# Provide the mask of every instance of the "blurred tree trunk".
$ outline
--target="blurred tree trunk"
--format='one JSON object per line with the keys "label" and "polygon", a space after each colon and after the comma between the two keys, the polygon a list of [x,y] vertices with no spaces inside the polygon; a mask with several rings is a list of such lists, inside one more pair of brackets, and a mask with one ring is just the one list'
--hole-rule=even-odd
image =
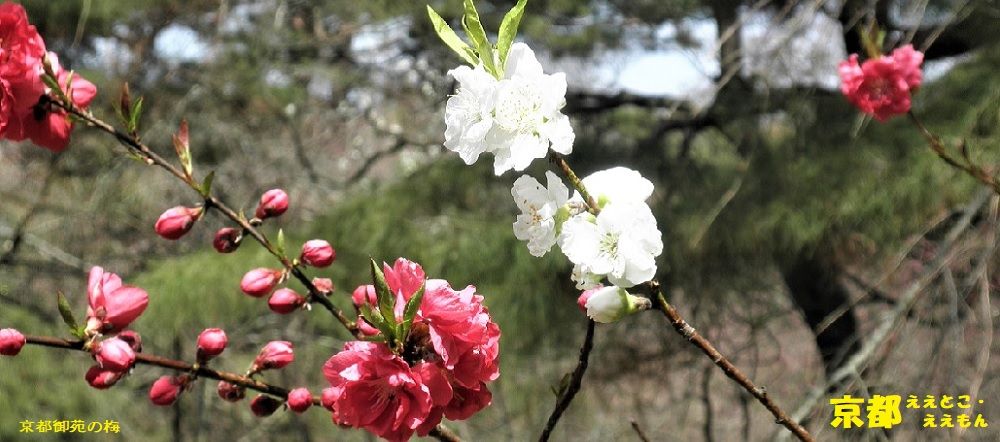
{"label": "blurred tree trunk", "polygon": [[832,260],[823,258],[828,254],[818,253],[804,253],[782,270],[782,276],[789,289],[793,301],[802,311],[806,321],[814,335],[827,375],[835,371],[844,360],[860,348],[860,343],[854,309],[849,308],[817,334],[818,327],[828,316],[850,303],[850,296],[840,280],[841,267]]}

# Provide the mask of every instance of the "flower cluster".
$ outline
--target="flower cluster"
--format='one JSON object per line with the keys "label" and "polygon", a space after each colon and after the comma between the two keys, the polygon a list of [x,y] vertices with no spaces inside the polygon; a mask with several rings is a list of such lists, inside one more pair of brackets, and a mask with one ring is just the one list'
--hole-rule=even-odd
{"label": "flower cluster", "polygon": [[83,332],[97,364],[89,369],[85,377],[91,386],[98,389],[106,389],[118,382],[131,368],[135,361],[136,353],[141,351],[141,339],[137,332],[125,329],[144,312],[148,304],[148,294],[141,288],[123,285],[121,278],[114,273],[106,272],[100,267],[93,267],[90,271],[87,290],[88,298],[87,321]]}
{"label": "flower cluster", "polygon": [[461,66],[448,73],[460,83],[456,94],[449,99],[446,106],[446,118],[445,147],[458,153],[467,164],[473,164],[483,152],[491,152],[494,156],[494,171],[498,176],[511,169],[522,171],[535,159],[545,157],[550,149],[563,154],[571,153],[575,136],[567,116],[562,114],[567,86],[564,73],[545,74],[533,51],[524,43],[516,43],[511,47],[502,78],[498,79],[489,74],[481,64],[475,67]]}
{"label": "flower cluster", "polygon": [[62,151],[68,144],[73,125],[65,110],[52,106],[46,98],[52,91],[43,80],[43,75],[49,75],[68,100],[78,108],[86,108],[96,94],[96,88],[91,82],[61,67],[55,54],[47,52],[44,42],[34,26],[29,23],[25,10],[21,5],[8,2],[0,4],[0,137],[16,141],[28,139],[38,145],[57,152]]}
{"label": "flower cluster", "polygon": [[[487,384],[499,377],[499,347],[500,329],[490,316],[473,286],[456,291],[444,280],[426,280],[422,266],[400,257],[393,266],[383,265],[385,280],[394,299],[394,314],[397,320],[404,320],[404,307],[414,296],[422,296],[401,352],[382,342],[355,341],[346,343],[342,351],[327,360],[322,371],[331,386],[323,391],[323,404],[333,412],[333,420],[340,425],[363,428],[388,440],[406,440],[414,434],[426,435],[443,419],[464,420],[490,404],[492,396]],[[379,304],[374,286],[361,286],[353,293],[356,306],[374,306]],[[378,335],[379,331],[369,326],[368,333]]]}
{"label": "flower cluster", "polygon": [[[655,258],[662,252],[663,244],[656,220],[646,202],[653,192],[653,184],[635,171],[621,167],[596,172],[584,178],[581,184],[595,200],[598,210],[591,211],[579,192],[570,197],[568,188],[551,172],[546,173],[547,182],[545,186],[526,174],[515,181],[511,193],[521,213],[513,225],[516,238],[527,241],[529,251],[536,256],[544,256],[556,243],[574,266],[572,277],[579,289],[593,289],[605,278],[618,287],[627,288],[652,280],[656,271]],[[588,315],[602,322],[612,322],[606,318],[621,316],[595,314],[588,308]]]}
{"label": "flower cluster", "polygon": [[924,55],[909,45],[894,49],[891,55],[869,59],[859,65],[857,54],[852,54],[849,59],[841,62],[838,69],[842,83],[841,90],[848,100],[864,113],[874,116],[878,121],[883,122],[895,115],[903,114],[909,111],[911,106],[911,93],[917,90],[922,80],[921,65]]}

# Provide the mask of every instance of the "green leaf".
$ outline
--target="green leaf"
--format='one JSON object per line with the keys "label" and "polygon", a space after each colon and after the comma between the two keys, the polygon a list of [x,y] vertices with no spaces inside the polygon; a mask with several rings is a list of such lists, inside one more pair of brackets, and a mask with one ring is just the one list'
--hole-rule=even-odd
{"label": "green leaf", "polygon": [[420,307],[425,289],[426,281],[424,281],[421,286],[407,302],[404,310],[403,321],[401,325],[400,338],[405,340],[408,335],[414,319]]}
{"label": "green leaf", "polygon": [[173,144],[178,157],[183,167],[184,172],[188,178],[191,178],[193,172],[192,161],[190,153],[189,136],[188,124],[186,120],[182,120],[178,132],[173,135]]}
{"label": "green leaf", "polygon": [[69,328],[74,335],[80,338],[82,333],[82,330],[75,318],[70,305],[67,299],[60,290],[57,294],[57,299],[58,309],[64,322]]}
{"label": "green leaf", "polygon": [[203,197],[207,198],[211,195],[211,191],[213,183],[214,183],[215,171],[213,170],[204,178],[202,183],[200,187],[200,192]]}
{"label": "green leaf", "polygon": [[440,15],[429,5],[427,7],[428,15],[437,34],[446,45],[454,51],[466,62],[473,66],[477,65],[478,61],[474,50],[462,40]]}
{"label": "green leaf", "polygon": [[388,285],[383,272],[375,260],[371,259],[371,268],[373,280],[373,284],[375,288],[378,305],[380,312],[387,322],[391,322],[394,326],[396,325],[394,309],[394,305],[395,297]]}
{"label": "green leaf", "polygon": [[472,0],[464,0],[465,11],[462,22],[464,30],[471,40],[476,51],[486,70],[496,77],[499,77],[494,61],[493,49],[489,41],[480,19],[479,15]]}
{"label": "green leaf", "polygon": [[387,342],[393,342],[396,336],[394,326],[386,321],[386,320],[378,310],[373,308],[369,304],[365,303],[360,306],[362,317],[371,325],[380,331]]}
{"label": "green leaf", "polygon": [[285,237],[283,231],[283,229],[279,229],[276,240],[276,248],[280,255],[285,255]]}
{"label": "green leaf", "polygon": [[498,39],[496,47],[500,63],[501,72],[504,69],[506,60],[510,49],[516,37],[521,19],[522,21],[527,0],[519,0],[505,15],[499,29]]}
{"label": "green leaf", "polygon": [[128,128],[129,132],[133,134],[138,131],[140,116],[141,118],[143,103],[143,97],[139,97],[135,102],[135,103],[132,107],[132,111],[130,117],[129,115]]}

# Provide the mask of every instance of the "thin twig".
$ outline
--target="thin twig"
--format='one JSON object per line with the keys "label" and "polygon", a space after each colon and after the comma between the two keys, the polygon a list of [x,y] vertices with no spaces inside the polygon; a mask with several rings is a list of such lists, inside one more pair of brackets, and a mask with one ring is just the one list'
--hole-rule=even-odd
{"label": "thin twig", "polygon": [[634,431],[641,442],[650,442],[650,439],[646,436],[636,420],[632,419],[630,423]]}
{"label": "thin twig", "polygon": [[[775,422],[785,427],[802,441],[810,441],[814,440],[807,430],[792,419],[767,394],[766,389],[757,386],[740,370],[724,356],[704,337],[688,324],[676,309],[668,302],[660,289],[660,283],[654,279],[644,285],[658,310],[663,313],[675,330],[712,360],[727,376],[735,381],[767,408],[775,418]],[[600,213],[600,209],[595,200],[563,157],[554,152],[549,151],[549,160],[556,165],[581,195],[589,207],[589,211],[596,215]],[[541,440],[546,441],[548,430]],[[559,418],[554,413],[553,417]],[[568,399],[573,400],[571,395]]]}
{"label": "thin twig", "polygon": [[[281,262],[282,266],[294,276],[309,292],[308,301],[320,304],[328,311],[353,335],[360,338],[361,334],[360,329],[315,286],[299,267],[273,245],[265,235],[243,216],[228,206],[216,196],[209,194],[204,197],[205,209],[214,208],[239,226]],[[201,194],[200,184],[191,177],[156,153],[151,148],[136,137],[118,130],[111,125],[95,117],[88,111],[81,110],[72,104],[53,99],[52,103],[85,122],[90,126],[113,136],[131,152],[138,155],[148,164],[160,167],[186,184],[193,190]]]}
{"label": "thin twig", "polygon": [[595,322],[589,319],[587,327],[586,336],[580,351],[578,363],[571,376],[569,384],[563,389],[539,439],[540,442],[548,441],[552,431],[564,412],[568,407],[575,396],[580,389],[583,376],[588,366],[589,356],[593,347],[593,341],[595,329]]}
{"label": "thin twig", "polygon": [[1000,196],[1000,182],[988,171],[972,162],[964,146],[960,147],[962,157],[961,161],[949,154],[941,139],[929,131],[915,114],[911,110],[908,115],[935,154],[949,165],[966,173],[991,189]]}
{"label": "thin twig", "polygon": [[[235,373],[215,370],[200,364],[195,364],[144,353],[136,353],[135,364],[156,366],[190,374],[197,377],[219,380],[286,400],[290,389],[274,385]],[[57,337],[25,335],[26,344],[54,348],[85,352],[84,341],[71,341]],[[459,437],[440,424],[428,435],[444,442],[460,442]],[[314,405],[322,406],[321,397],[313,396],[312,401]]]}

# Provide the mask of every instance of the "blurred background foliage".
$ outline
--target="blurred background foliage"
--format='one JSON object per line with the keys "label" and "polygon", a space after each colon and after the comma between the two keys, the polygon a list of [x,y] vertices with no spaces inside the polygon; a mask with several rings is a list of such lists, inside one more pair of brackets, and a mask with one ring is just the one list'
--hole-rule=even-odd
{"label": "blurred background foliage", "polygon": [[[550,71],[566,70],[571,80],[566,109],[578,135],[571,161],[581,175],[617,164],[637,169],[657,184],[651,204],[665,237],[660,276],[688,319],[791,410],[854,350],[928,258],[927,254],[978,186],[934,157],[905,117],[881,124],[859,117],[829,81],[838,60],[858,50],[854,26],[874,18],[887,29],[886,49],[910,40],[928,51],[928,80],[915,99],[914,110],[950,144],[963,140],[978,162],[1000,163],[1000,52],[997,2],[895,1],[752,2],[735,0],[626,1],[539,0],[530,2],[521,31]],[[316,0],[30,1],[23,2],[52,51],[100,87],[94,111],[110,121],[122,82],[145,99],[142,137],[167,153],[169,136],[182,117],[189,121],[197,172],[217,171],[215,190],[231,205],[251,210],[261,191],[280,186],[292,194],[292,210],[264,231],[285,230],[293,249],[309,238],[327,238],[338,250],[334,267],[313,274],[334,279],[336,304],[348,309],[351,289],[367,281],[366,260],[406,256],[455,286],[476,285],[503,331],[502,376],[495,386],[494,406],[466,422],[448,424],[470,440],[524,440],[537,433],[555,401],[550,388],[574,365],[585,322],[576,308],[569,263],[555,252],[537,260],[512,235],[511,175],[494,177],[488,159],[469,168],[442,147],[444,103],[454,84],[445,73],[459,62],[432,34],[422,2]],[[196,335],[205,327],[223,327],[232,343],[216,367],[241,372],[264,342],[280,338],[297,343],[297,360],[289,369],[265,376],[276,383],[322,389],[319,366],[349,338],[322,309],[280,317],[238,291],[238,280],[247,269],[276,263],[252,242],[233,255],[216,255],[207,244],[224,219],[212,214],[181,241],[168,243],[152,234],[152,223],[165,208],[198,200],[164,174],[131,160],[108,138],[79,128],[70,149],[58,156],[29,145],[5,144],[0,151],[0,303],[0,323],[33,334],[62,335],[53,294],[62,289],[82,314],[85,304],[85,271],[99,264],[151,292],[150,310],[135,324],[149,352],[191,360]],[[581,394],[554,435],[559,441],[634,438],[628,421],[635,420],[656,440],[764,440],[775,430],[770,416],[729,383],[654,314],[599,328],[597,347]],[[0,359],[0,440],[16,440],[21,419],[119,419],[125,440],[368,440],[363,432],[336,428],[322,411],[255,420],[246,407],[217,400],[212,382],[200,382],[178,405],[164,410],[148,404],[145,390],[162,372],[145,366],[110,391],[92,391],[83,380],[87,356],[29,348],[20,357]],[[897,374],[883,364],[864,374],[873,393],[922,395],[966,391],[975,377],[985,378],[980,397],[1000,397],[996,361],[981,371],[973,362],[992,331],[978,318],[975,290],[961,286],[960,315],[949,323],[936,319],[947,302],[937,282],[929,299],[919,304],[898,347],[917,346],[897,362],[913,368]],[[620,85],[591,82],[645,51],[707,52],[717,66],[705,72],[710,87],[680,95],[635,93]],[[952,268],[959,277],[973,270],[973,254],[990,232],[980,215]],[[478,1],[487,29],[495,29],[511,1]],[[461,1],[429,2],[456,26]],[[916,414],[888,437],[913,439]],[[927,336],[949,336],[948,351],[927,348]],[[995,426],[967,434],[973,440],[996,440]],[[823,429],[829,410],[818,407],[810,428]],[[847,312],[817,333],[819,322],[845,305]],[[644,75],[674,82],[670,73],[649,69]],[[982,412],[996,420],[998,405],[988,401]],[[547,165],[540,160],[527,173],[540,177]],[[903,271],[889,273],[902,249]],[[763,27],[773,31],[761,41],[752,38]],[[823,438],[850,437],[827,430]]]}

